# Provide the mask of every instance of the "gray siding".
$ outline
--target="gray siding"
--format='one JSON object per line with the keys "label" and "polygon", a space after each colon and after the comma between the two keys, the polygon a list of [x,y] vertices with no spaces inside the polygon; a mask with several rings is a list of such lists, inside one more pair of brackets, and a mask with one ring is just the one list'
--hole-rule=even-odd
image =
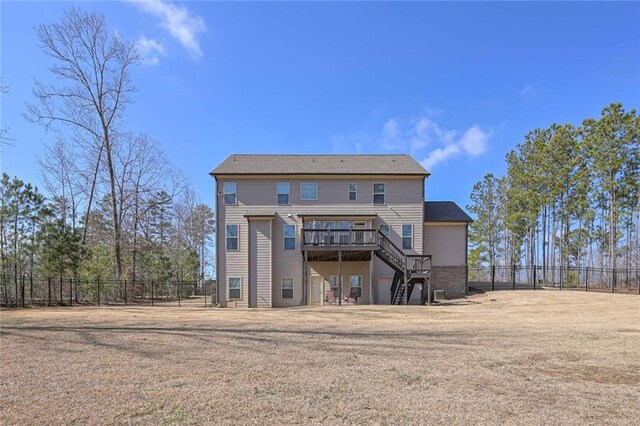
{"label": "gray siding", "polygon": [[[372,226],[377,229],[381,223],[389,223],[391,230],[391,240],[401,248],[402,224],[413,224],[413,249],[406,252],[413,254],[421,254],[423,250],[424,235],[423,208],[423,177],[362,177],[356,178],[347,176],[326,178],[314,176],[289,179],[282,177],[226,177],[218,182],[217,194],[222,193],[222,181],[237,182],[238,204],[233,206],[224,206],[222,196],[218,194],[218,234],[217,245],[218,267],[217,275],[220,281],[221,304],[225,307],[228,297],[227,282],[229,277],[243,277],[243,300],[237,302],[239,306],[248,306],[249,259],[248,254],[248,220],[245,216],[248,212],[261,211],[275,211],[271,233],[272,245],[272,306],[277,307],[306,305],[303,299],[303,258],[300,244],[303,219],[297,215],[331,215],[341,212],[366,215],[378,214]],[[240,224],[240,251],[228,253],[225,248],[225,224]],[[285,223],[296,224],[296,250],[285,251],[283,247],[283,227]],[[318,201],[300,201],[300,182],[318,182]],[[276,182],[290,182],[290,204],[286,206],[278,206],[276,202]],[[378,276],[394,275],[392,270],[381,261],[375,257],[373,277],[367,278],[367,283],[378,283]],[[373,205],[373,182],[384,182],[386,186],[386,205]],[[281,299],[281,277],[294,277],[294,299]],[[348,182],[358,182],[357,201],[348,200]],[[373,286],[373,298],[375,303],[378,285]],[[369,303],[369,290],[362,290]],[[371,275],[367,266],[366,276]],[[333,216],[330,220],[340,220]]]}
{"label": "gray siding", "polygon": [[425,224],[424,239],[425,254],[432,255],[432,266],[462,266],[466,265],[467,242],[466,241],[466,224],[462,223],[458,224]]}
{"label": "gray siding", "polygon": [[272,283],[272,274],[271,261],[272,257],[271,242],[271,220],[249,220],[249,262],[249,302],[250,307],[271,307]]}

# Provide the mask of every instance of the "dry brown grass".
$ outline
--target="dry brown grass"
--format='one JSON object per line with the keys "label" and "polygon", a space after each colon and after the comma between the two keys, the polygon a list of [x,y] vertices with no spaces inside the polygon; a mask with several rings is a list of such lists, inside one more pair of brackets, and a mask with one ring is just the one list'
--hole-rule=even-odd
{"label": "dry brown grass", "polygon": [[0,314],[1,336],[0,393],[0,424],[78,424],[327,423],[568,424],[638,424],[640,417],[640,296],[548,291],[490,292],[449,305],[428,307],[343,307],[248,311],[206,309],[200,306],[166,307],[110,307],[56,308],[4,311]]}

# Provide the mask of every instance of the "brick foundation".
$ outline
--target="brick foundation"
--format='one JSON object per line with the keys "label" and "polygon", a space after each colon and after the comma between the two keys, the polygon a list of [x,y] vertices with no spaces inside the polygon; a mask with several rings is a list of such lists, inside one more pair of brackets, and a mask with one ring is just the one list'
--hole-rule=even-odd
{"label": "brick foundation", "polygon": [[447,299],[451,299],[464,297],[466,293],[466,266],[433,266],[431,273],[431,286],[432,290],[444,290]]}

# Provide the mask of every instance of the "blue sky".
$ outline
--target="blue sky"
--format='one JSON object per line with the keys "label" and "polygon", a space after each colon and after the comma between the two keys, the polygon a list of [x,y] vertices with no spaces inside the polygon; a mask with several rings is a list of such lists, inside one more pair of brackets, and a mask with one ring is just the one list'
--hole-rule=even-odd
{"label": "blue sky", "polygon": [[111,27],[140,46],[146,62],[132,72],[138,92],[127,114],[127,126],[133,130],[146,132],[165,149],[173,163],[189,177],[202,201],[213,203],[213,184],[208,172],[231,153],[411,153],[433,173],[427,184],[428,200],[454,200],[465,207],[472,187],[486,172],[504,173],[504,155],[520,141],[528,130],[558,122],[580,123],[583,118],[598,116],[603,106],[617,100],[629,108],[640,108],[640,3],[387,3],[199,2],[169,3],[158,0],[148,3],[126,2],[1,2],[1,76],[11,92],[2,98],[1,125],[8,128],[16,146],[2,148],[1,170],[38,184],[40,177],[34,157],[52,135],[23,119],[24,103],[30,100],[34,77],[48,82],[47,59],[37,47],[33,26],[58,20],[71,4],[103,13]]}

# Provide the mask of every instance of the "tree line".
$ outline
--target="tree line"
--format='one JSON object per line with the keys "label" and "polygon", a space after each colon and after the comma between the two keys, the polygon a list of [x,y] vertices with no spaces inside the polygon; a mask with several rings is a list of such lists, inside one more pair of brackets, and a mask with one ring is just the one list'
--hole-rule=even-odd
{"label": "tree line", "polygon": [[468,208],[477,218],[470,228],[470,266],[493,265],[525,265],[542,267],[544,273],[555,268],[584,267],[615,269],[626,268],[640,268],[640,116],[633,109],[627,112],[621,103],[612,103],[603,109],[599,118],[586,119],[579,125],[567,124],[532,130],[525,135],[524,141],[506,155],[507,171],[501,178],[489,173],[473,187]]}
{"label": "tree line", "polygon": [[3,173],[0,185],[0,272],[5,289],[12,282],[17,286],[22,275],[64,277],[91,280],[186,280],[202,282],[213,275],[210,246],[215,227],[213,210],[198,201],[190,184],[170,162],[161,148],[146,134],[129,130],[125,119],[126,108],[132,101],[136,90],[131,79],[131,69],[141,62],[134,45],[108,28],[104,16],[73,8],[66,11],[60,22],[37,26],[36,33],[40,48],[52,60],[49,69],[54,85],[35,80],[33,91],[34,100],[26,105],[25,118],[44,127],[52,137],[37,160],[41,171],[44,193],[30,183]]}

